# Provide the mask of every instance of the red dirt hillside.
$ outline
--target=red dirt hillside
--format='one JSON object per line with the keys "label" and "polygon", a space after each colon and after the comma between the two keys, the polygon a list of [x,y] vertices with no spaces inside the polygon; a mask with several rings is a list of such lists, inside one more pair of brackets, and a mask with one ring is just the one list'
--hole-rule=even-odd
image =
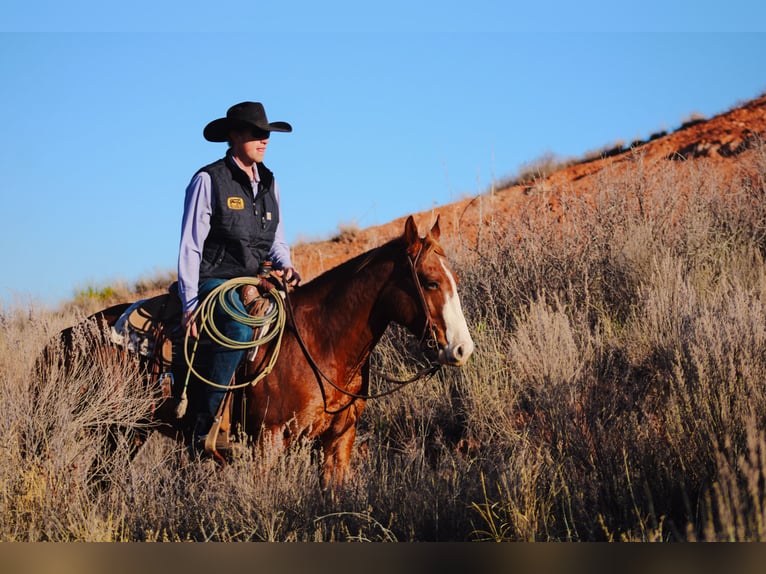
{"label": "red dirt hillside", "polygon": [[[698,161],[711,162],[721,169],[730,169],[739,155],[748,153],[754,139],[766,137],[766,94],[707,120],[691,120],[672,133],[654,136],[649,141],[632,143],[630,147],[606,150],[594,158],[571,162],[543,178],[508,186],[500,190],[414,214],[422,233],[433,221],[436,215],[440,214],[442,234],[448,236],[459,231],[461,238],[470,240],[488,218],[488,213],[496,221],[512,217],[531,200],[530,195],[536,191],[563,190],[579,195],[598,187],[593,184],[599,172],[607,167],[613,170],[618,169],[640,151],[649,169],[676,161]],[[404,227],[406,215],[387,224],[353,232],[342,233],[332,240],[297,245],[293,251],[294,262],[306,281],[348,259],[400,234]],[[552,210],[557,210],[558,200],[552,192],[549,202]]]}

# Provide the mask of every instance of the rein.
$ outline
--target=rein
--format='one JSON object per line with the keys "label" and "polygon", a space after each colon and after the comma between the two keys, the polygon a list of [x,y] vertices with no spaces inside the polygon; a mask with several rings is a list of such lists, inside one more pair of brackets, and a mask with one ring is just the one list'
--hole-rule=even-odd
{"label": "rein", "polygon": [[[310,365],[319,379],[326,382],[340,393],[351,398],[349,403],[335,411],[329,411],[327,407],[326,396],[323,388],[320,384],[324,403],[324,409],[327,414],[337,414],[345,410],[357,399],[366,400],[380,398],[390,395],[400,390],[407,385],[432,376],[441,369],[441,365],[437,363],[432,363],[419,371],[409,378],[402,380],[388,376],[376,370],[376,374],[385,380],[397,386],[375,394],[368,394],[354,393],[342,387],[327,376],[315,361],[298,329],[292,304],[289,293],[286,287],[285,306],[294,329],[296,337]],[[431,337],[426,344],[429,349],[435,349],[438,345],[434,324],[421,285],[417,278],[416,264],[423,250],[422,245],[420,250],[414,259],[407,257],[415,286],[425,317],[424,331],[420,339],[421,346],[429,333]]]}

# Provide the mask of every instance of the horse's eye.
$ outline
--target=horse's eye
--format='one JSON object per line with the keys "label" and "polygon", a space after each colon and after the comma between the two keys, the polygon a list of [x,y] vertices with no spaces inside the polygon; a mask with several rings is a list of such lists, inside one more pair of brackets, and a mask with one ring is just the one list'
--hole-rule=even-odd
{"label": "horse's eye", "polygon": [[428,281],[425,286],[427,290],[438,290],[440,286],[438,282],[434,281]]}

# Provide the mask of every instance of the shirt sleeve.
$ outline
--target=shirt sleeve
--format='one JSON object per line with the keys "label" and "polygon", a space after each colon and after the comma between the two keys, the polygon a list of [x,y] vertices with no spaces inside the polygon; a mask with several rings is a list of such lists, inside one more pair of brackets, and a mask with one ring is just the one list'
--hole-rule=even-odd
{"label": "shirt sleeve", "polygon": [[181,236],[178,261],[178,277],[179,293],[183,306],[184,311],[194,310],[198,304],[198,288],[200,267],[204,243],[210,231],[212,210],[212,188],[210,176],[205,172],[199,172],[192,179],[186,190],[184,208],[181,227]]}
{"label": "shirt sleeve", "polygon": [[287,267],[292,267],[289,247],[286,241],[285,236],[281,206],[279,188],[275,180],[274,185],[275,194],[280,213],[276,231],[274,241],[270,250],[270,257],[276,269],[281,269]]}

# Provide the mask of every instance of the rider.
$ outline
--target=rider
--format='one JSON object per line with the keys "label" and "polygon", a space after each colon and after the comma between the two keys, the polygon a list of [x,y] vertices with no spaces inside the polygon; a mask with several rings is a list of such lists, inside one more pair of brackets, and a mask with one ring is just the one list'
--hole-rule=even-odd
{"label": "rider", "polygon": [[[243,102],[230,107],[225,117],[210,122],[203,130],[204,139],[213,142],[228,142],[229,147],[225,157],[200,169],[193,177],[186,190],[178,263],[179,292],[183,305],[183,325],[194,338],[198,337],[197,325],[191,318],[199,303],[215,288],[231,278],[257,275],[268,260],[290,286],[300,283],[300,276],[292,265],[280,215],[278,186],[272,172],[262,163],[271,132],[292,132],[292,127],[286,122],[268,122],[263,105],[258,102]],[[245,351],[226,348],[210,342],[203,335],[195,363],[200,375],[219,385],[228,386]],[[194,448],[202,447],[225,395],[225,390],[198,381],[200,387],[194,436]],[[253,330],[217,310],[212,314],[216,325],[225,336],[245,343],[252,338]],[[234,302],[241,312],[246,313],[241,298],[237,295]]]}

